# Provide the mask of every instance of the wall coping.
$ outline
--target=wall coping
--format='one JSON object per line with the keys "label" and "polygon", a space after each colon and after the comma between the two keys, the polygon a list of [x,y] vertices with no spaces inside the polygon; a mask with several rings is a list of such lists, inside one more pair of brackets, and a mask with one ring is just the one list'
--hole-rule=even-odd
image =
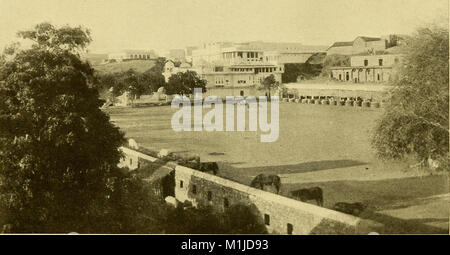
{"label": "wall coping", "polygon": [[296,209],[312,213],[321,217],[326,218],[340,222],[346,223],[350,225],[357,226],[362,219],[361,218],[346,214],[336,211],[296,200],[276,194],[269,192],[253,188],[249,186],[245,185],[220,177],[214,175],[208,174],[179,165],[175,167],[176,172],[182,172],[188,174],[214,182],[222,185],[242,192],[252,196],[271,201]]}
{"label": "wall coping", "polygon": [[150,156],[141,152],[131,149],[121,146],[119,149],[125,153],[128,153],[133,154],[145,160],[152,161],[150,162],[154,162],[159,159]]}

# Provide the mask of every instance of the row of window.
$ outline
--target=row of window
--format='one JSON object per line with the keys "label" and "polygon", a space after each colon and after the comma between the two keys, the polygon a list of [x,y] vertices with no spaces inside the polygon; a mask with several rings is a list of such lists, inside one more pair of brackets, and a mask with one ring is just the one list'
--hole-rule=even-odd
{"label": "row of window", "polygon": [[[345,80],[348,81],[350,80],[350,77],[349,72],[346,72]],[[380,73],[377,73],[377,81],[381,81],[381,77]],[[342,74],[339,74],[338,77],[339,80],[342,80]],[[358,82],[357,77],[355,77],[355,81]],[[368,75],[370,72],[370,70],[367,70]],[[333,78],[333,74],[331,74],[331,78]]]}
{"label": "row of window", "polygon": [[[268,214],[264,214],[264,224],[268,226],[270,226],[270,215]],[[293,232],[293,224],[289,223],[287,223],[287,234],[291,235]],[[224,197],[223,200],[223,206],[224,208],[228,208],[230,205],[228,198]],[[212,195],[213,195],[211,191],[207,191],[207,200],[211,202],[212,200]],[[192,185],[192,194],[196,195],[197,193],[197,187],[196,185]],[[181,179],[179,185],[181,189],[182,188],[184,187],[184,183]]]}
{"label": "row of window", "polygon": [[151,57],[150,55],[146,55],[137,54],[133,55],[129,55],[129,58],[132,59],[150,59]]}
{"label": "row of window", "polygon": [[[244,56],[244,52],[227,52],[229,53],[224,53],[223,56],[225,59],[236,58],[236,57],[243,58]],[[247,58],[258,58],[260,57],[258,52],[247,52],[246,55]]]}
{"label": "row of window", "polygon": [[[224,208],[228,208],[229,206],[229,202],[228,198],[225,197],[223,200],[223,206]],[[207,193],[207,199],[208,201],[212,201],[212,193],[213,192],[209,191]],[[192,185],[192,194],[196,195],[197,193],[197,187],[196,185]],[[179,187],[182,188],[184,187],[184,183],[181,179]]]}

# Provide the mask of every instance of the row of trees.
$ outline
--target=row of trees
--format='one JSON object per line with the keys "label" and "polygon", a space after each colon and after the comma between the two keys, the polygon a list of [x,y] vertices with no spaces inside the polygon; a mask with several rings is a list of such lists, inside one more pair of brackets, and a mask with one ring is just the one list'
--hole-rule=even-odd
{"label": "row of trees", "polygon": [[131,100],[138,98],[142,95],[147,95],[156,92],[159,88],[163,87],[167,94],[180,94],[185,95],[192,94],[195,88],[201,88],[206,92],[206,81],[201,79],[196,72],[192,71],[182,72],[172,75],[167,83],[162,73],[162,68],[164,65],[164,60],[162,57],[152,68],[145,72],[139,73],[132,69],[127,71],[118,73],[96,74],[96,81],[93,86],[105,94],[105,97],[117,97],[127,92]]}
{"label": "row of trees", "polygon": [[[142,95],[149,94],[155,92],[162,87],[165,89],[166,94],[171,95],[175,94],[184,95],[193,94],[195,88],[201,88],[203,92],[206,92],[206,81],[200,78],[198,74],[194,71],[180,72],[172,75],[166,84],[163,74],[162,73],[165,60],[164,58],[160,58],[152,68],[143,73],[136,72],[135,70],[131,69],[125,72],[108,74],[96,74],[96,78],[93,86],[98,90],[104,92],[108,91],[109,96],[114,97],[121,96],[124,92],[128,92],[128,94],[132,100],[138,98]],[[260,89],[268,91],[268,95],[279,86],[279,82],[275,79],[274,75],[270,75],[263,80]]]}

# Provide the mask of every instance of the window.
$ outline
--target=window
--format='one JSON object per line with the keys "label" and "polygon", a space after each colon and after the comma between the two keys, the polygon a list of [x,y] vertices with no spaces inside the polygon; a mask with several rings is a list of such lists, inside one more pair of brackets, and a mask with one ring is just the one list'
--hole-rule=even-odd
{"label": "window", "polygon": [[180,180],[180,188],[183,188],[184,183],[182,182],[184,181]]}
{"label": "window", "polygon": [[266,214],[264,214],[264,219],[265,225],[268,225],[269,227],[270,223],[270,215]]}
{"label": "window", "polygon": [[364,61],[364,66],[368,66],[368,60],[366,58]]}
{"label": "window", "polygon": [[210,191],[208,191],[207,196],[208,201],[211,201],[212,199],[212,192]]}
{"label": "window", "polygon": [[383,66],[383,59],[379,59],[379,66]]}
{"label": "window", "polygon": [[292,235],[293,231],[293,225],[289,223],[287,225],[287,233],[288,235]]}
{"label": "window", "polygon": [[192,188],[192,192],[193,194],[197,194],[197,190],[196,185],[193,185]]}
{"label": "window", "polygon": [[228,208],[229,206],[229,200],[226,198],[224,198],[223,204],[224,208]]}
{"label": "window", "polygon": [[129,160],[130,167],[131,166],[133,162],[131,157]]}
{"label": "window", "polygon": [[380,81],[380,74],[378,72],[377,76],[377,80]]}

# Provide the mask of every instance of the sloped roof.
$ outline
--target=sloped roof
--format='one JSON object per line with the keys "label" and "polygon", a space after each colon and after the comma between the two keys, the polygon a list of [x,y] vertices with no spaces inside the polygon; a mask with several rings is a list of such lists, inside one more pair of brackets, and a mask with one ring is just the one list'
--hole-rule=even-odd
{"label": "sloped roof", "polygon": [[149,177],[143,179],[146,181],[152,182],[155,181],[159,180],[170,174],[175,169],[165,166],[161,166],[152,173]]}
{"label": "sloped roof", "polygon": [[385,50],[386,53],[391,54],[401,54],[406,53],[406,51],[405,47],[401,46],[396,46],[389,48]]}
{"label": "sloped roof", "polygon": [[180,68],[190,68],[191,66],[189,63],[185,62],[180,64]]}
{"label": "sloped roof", "polygon": [[338,47],[351,46],[353,45],[353,41],[349,41],[351,42],[335,42],[332,46],[331,44],[330,48],[333,47]]}
{"label": "sloped roof", "polygon": [[360,38],[367,42],[372,41],[377,41],[381,40],[381,38],[373,37],[360,36],[355,39],[356,40],[358,38]]}

